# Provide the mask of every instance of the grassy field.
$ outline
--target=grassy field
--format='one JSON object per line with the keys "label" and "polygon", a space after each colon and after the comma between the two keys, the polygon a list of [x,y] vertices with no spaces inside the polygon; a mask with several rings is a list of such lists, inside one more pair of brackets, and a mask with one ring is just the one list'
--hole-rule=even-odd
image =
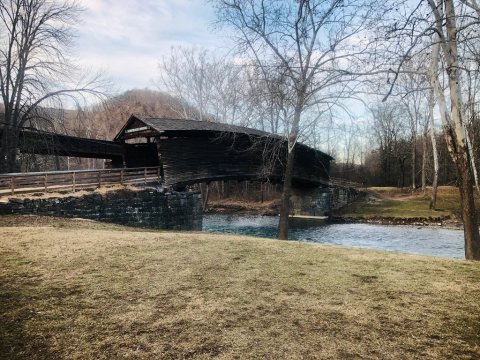
{"label": "grassy field", "polygon": [[150,358],[173,359],[182,358],[257,359],[302,358],[347,359],[353,358],[396,359],[421,358],[480,359],[480,264],[476,263],[300,243],[206,233],[149,232],[92,222],[46,219],[27,217],[22,219],[2,217],[0,224],[0,357],[11,359],[85,359]]}
{"label": "grassy field", "polygon": [[447,218],[460,219],[460,200],[457,188],[448,186],[439,187],[437,199],[437,209],[433,210],[429,209],[430,197],[430,188],[425,196],[419,191],[412,193],[410,189],[403,189],[387,187],[369,188],[368,195],[343,208],[339,211],[339,215],[354,218],[366,218],[379,217],[405,219],[414,218],[435,219]]}

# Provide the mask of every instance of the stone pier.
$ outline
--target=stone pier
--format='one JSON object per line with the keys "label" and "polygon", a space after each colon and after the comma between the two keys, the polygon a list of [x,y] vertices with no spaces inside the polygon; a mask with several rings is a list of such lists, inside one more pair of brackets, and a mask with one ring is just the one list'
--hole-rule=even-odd
{"label": "stone pier", "polygon": [[290,198],[291,206],[290,205],[291,215],[316,216],[329,216],[333,210],[336,210],[346,205],[354,200],[359,196],[359,192],[356,189],[335,187],[336,188],[325,187],[326,188],[298,189],[292,189],[292,194]]}

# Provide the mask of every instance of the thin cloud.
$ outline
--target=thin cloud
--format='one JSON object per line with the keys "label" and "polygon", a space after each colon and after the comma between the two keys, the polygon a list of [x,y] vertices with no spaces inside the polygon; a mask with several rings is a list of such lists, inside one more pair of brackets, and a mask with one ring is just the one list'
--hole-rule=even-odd
{"label": "thin cloud", "polygon": [[225,39],[213,31],[211,25],[214,16],[213,11],[207,1],[201,0],[115,0],[83,0],[79,2],[85,10],[82,16],[83,20],[79,27],[78,45],[76,55],[81,65],[88,68],[105,69],[122,90],[134,87],[152,87],[152,80],[158,76],[157,64],[163,55],[168,54],[172,46],[197,46],[211,49],[225,47]]}

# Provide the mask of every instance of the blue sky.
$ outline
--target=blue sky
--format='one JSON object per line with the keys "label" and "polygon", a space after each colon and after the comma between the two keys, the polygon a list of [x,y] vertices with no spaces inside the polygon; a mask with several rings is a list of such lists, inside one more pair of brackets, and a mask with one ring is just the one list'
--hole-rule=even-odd
{"label": "blue sky", "polygon": [[222,36],[213,28],[214,12],[208,0],[81,0],[79,2],[85,10],[78,28],[75,56],[81,66],[94,71],[103,69],[120,91],[132,88],[156,87],[153,82],[158,76],[158,62],[163,56],[168,54],[172,46],[197,46],[225,53],[229,46],[229,39]]}

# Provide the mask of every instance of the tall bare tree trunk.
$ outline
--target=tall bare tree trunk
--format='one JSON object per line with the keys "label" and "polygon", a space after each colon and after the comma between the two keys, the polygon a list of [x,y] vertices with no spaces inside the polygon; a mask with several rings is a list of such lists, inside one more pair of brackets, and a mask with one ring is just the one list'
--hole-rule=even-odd
{"label": "tall bare tree trunk", "polygon": [[293,171],[295,151],[295,147],[293,145],[288,151],[286,168],[284,178],[283,189],[281,199],[280,217],[279,221],[277,238],[283,240],[288,240],[288,223],[290,207],[290,199]]}
{"label": "tall bare tree trunk", "polygon": [[426,166],[427,160],[427,137],[428,127],[426,128],[423,134],[422,141],[422,157],[421,178],[421,186],[422,192],[425,197],[426,193]]}
{"label": "tall bare tree trunk", "polygon": [[414,136],[412,136],[412,156],[411,160],[412,162],[411,166],[412,170],[412,190],[415,190],[416,188],[416,135]]}
{"label": "tall bare tree trunk", "polygon": [[434,127],[433,110],[434,105],[433,100],[433,95],[431,101],[429,118],[430,126],[429,132],[432,145],[433,161],[434,169],[432,185],[432,191],[430,205],[430,209],[436,209],[437,193],[438,187],[439,165],[438,152],[436,139]]}
{"label": "tall bare tree trunk", "polygon": [[[464,226],[465,256],[467,260],[480,260],[480,238],[474,201],[471,166],[467,143],[465,136],[465,129],[462,119],[462,102],[459,84],[459,73],[457,43],[457,30],[455,16],[455,10],[453,0],[437,0],[437,7],[430,3],[435,12],[437,29],[432,42],[432,60],[430,70],[430,79],[439,107],[442,120],[442,125],[448,149],[456,167],[461,201],[461,213]],[[442,47],[448,78],[450,101],[450,111],[447,110],[445,95],[444,91],[439,81],[438,72],[439,55],[440,45]],[[445,5],[445,18],[442,12]],[[442,28],[446,26],[446,35]],[[442,33],[444,38],[439,38]]]}
{"label": "tall bare tree trunk", "polygon": [[283,240],[288,240],[288,224],[290,205],[290,198],[292,183],[294,165],[295,151],[296,143],[298,139],[300,119],[304,104],[304,94],[301,94],[297,100],[293,119],[287,143],[287,160],[284,178],[280,215],[277,238]]}
{"label": "tall bare tree trunk", "polygon": [[472,175],[470,169],[470,165],[468,159],[468,154],[463,154],[457,159],[460,160],[456,163],[458,174],[459,186],[461,202],[462,218],[464,227],[465,245],[465,256],[467,260],[480,260],[480,239],[473,193]]}
{"label": "tall bare tree trunk", "polygon": [[[435,90],[433,87],[437,85],[437,81],[436,76],[432,76],[431,81],[432,83],[432,88],[429,95],[428,102],[428,133],[429,133],[432,146],[433,160],[434,171],[433,173],[432,190],[430,204],[430,209],[436,209],[437,194],[438,188],[439,165],[439,161],[437,144],[435,132],[434,116],[435,98]],[[445,105],[440,106],[440,111],[443,111],[442,116],[442,121],[446,121]],[[433,62],[432,64],[432,68],[435,69]]]}
{"label": "tall bare tree trunk", "polygon": [[453,137],[455,147],[454,158],[458,174],[461,199],[462,218],[464,226],[465,246],[465,255],[467,260],[480,260],[480,237],[474,201],[474,197],[469,153],[465,137],[465,128],[462,119],[461,98],[461,94],[459,86],[459,72],[457,46],[457,30],[455,16],[455,10],[453,0],[445,0],[446,20],[446,26],[448,43],[444,44],[445,48],[444,54],[447,62],[447,70],[450,95],[451,114],[453,125],[449,136]]}
{"label": "tall bare tree trunk", "polygon": [[466,128],[465,126],[465,136],[467,143],[468,150],[473,177],[475,186],[478,194],[479,193],[480,195],[480,189],[479,184],[478,175],[475,162],[474,152],[467,126]]}

